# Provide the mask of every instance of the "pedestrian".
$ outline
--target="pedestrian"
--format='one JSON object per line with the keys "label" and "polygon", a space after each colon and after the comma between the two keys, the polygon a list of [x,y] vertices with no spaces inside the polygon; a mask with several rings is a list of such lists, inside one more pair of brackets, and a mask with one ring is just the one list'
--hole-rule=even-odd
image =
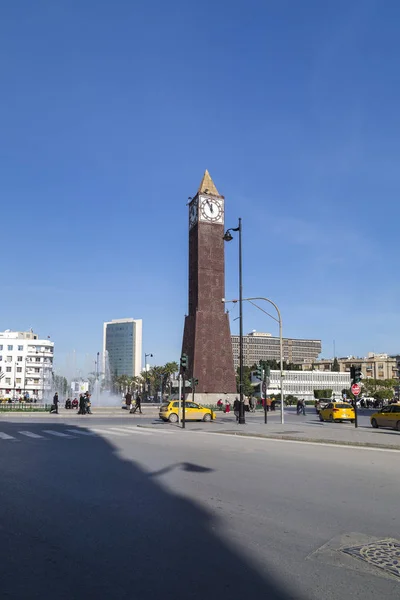
{"label": "pedestrian", "polygon": [[85,398],[83,394],[80,394],[79,399],[79,409],[78,414],[84,415],[86,412],[86,405]]}
{"label": "pedestrian", "polygon": [[127,410],[130,410],[132,401],[132,394],[129,392],[127,392],[125,396],[125,402]]}
{"label": "pedestrian", "polygon": [[245,396],[244,401],[244,408],[245,412],[249,412],[250,408],[250,404],[248,396]]}
{"label": "pedestrian", "polygon": [[301,401],[302,400],[298,399],[296,408],[297,412],[297,415],[299,415],[301,410]]}
{"label": "pedestrian", "polygon": [[143,414],[141,408],[141,398],[139,394],[138,395],[136,398],[135,405],[134,409],[133,406],[130,411],[130,414],[135,414],[136,410],[139,409],[140,414]]}
{"label": "pedestrian", "polygon": [[255,398],[252,396],[251,396],[249,401],[250,405],[250,410],[251,412],[255,412],[255,406],[256,408],[255,402]]}
{"label": "pedestrian", "polygon": [[92,414],[91,411],[91,403],[90,398],[91,396],[88,391],[85,394],[85,413],[88,414]]}
{"label": "pedestrian", "polygon": [[303,415],[305,416],[306,414],[306,404],[305,399],[302,399],[301,404],[301,410]]}
{"label": "pedestrian", "polygon": [[236,422],[239,422],[239,415],[240,407],[240,403],[237,397],[236,396],[233,407],[235,416],[236,418]]}
{"label": "pedestrian", "polygon": [[268,397],[266,401],[267,410],[268,412],[272,410],[271,409],[272,401],[270,397]]}
{"label": "pedestrian", "polygon": [[276,398],[272,399],[271,404],[271,411],[275,411],[276,409],[276,399],[274,399]]}
{"label": "pedestrian", "polygon": [[230,413],[230,404],[229,399],[226,399],[224,412],[226,413],[224,414],[229,413]]}
{"label": "pedestrian", "polygon": [[58,405],[59,401],[58,394],[57,391],[54,395],[53,399],[54,411],[51,412],[54,412],[56,414],[58,414]]}

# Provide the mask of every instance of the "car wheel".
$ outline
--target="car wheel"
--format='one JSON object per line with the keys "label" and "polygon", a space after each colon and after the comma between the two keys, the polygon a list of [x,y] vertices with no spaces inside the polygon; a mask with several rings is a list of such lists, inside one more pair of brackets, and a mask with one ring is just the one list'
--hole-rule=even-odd
{"label": "car wheel", "polygon": [[330,423],[333,423],[334,421],[333,415],[330,415],[329,420]]}
{"label": "car wheel", "polygon": [[211,415],[212,414],[208,413],[204,415],[203,420],[205,422],[210,422],[211,420]]}
{"label": "car wheel", "polygon": [[168,422],[175,423],[178,421],[178,415],[177,415],[174,413],[172,413],[169,417],[168,419],[170,421]]}
{"label": "car wheel", "polygon": [[373,428],[378,428],[378,424],[376,420],[377,419],[372,419],[371,424]]}
{"label": "car wheel", "polygon": [[399,431],[400,431],[400,421],[398,421],[396,425],[396,430]]}
{"label": "car wheel", "polygon": [[319,418],[322,423],[324,420],[322,416],[321,415],[320,413]]}

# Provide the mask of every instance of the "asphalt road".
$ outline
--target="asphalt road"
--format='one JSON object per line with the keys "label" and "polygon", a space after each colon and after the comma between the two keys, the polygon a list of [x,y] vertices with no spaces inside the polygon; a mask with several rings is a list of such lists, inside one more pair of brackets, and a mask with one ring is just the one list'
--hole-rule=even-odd
{"label": "asphalt road", "polygon": [[1,598],[148,599],[164,598],[282,600],[296,599],[341,600],[348,598],[392,599],[400,596],[400,580],[338,550],[341,545],[353,546],[378,538],[400,538],[400,521],[397,514],[400,485],[399,452],[310,446],[299,443],[245,438],[169,428],[138,429],[132,421],[100,419],[67,422],[61,419],[1,421],[0,455],[1,477]]}

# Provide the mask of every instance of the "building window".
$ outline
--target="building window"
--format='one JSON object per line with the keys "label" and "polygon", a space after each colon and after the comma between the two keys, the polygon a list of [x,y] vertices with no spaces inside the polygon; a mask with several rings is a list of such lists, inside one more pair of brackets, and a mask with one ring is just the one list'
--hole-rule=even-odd
{"label": "building window", "polygon": [[22,356],[18,356],[17,359],[18,362],[22,362],[23,358]]}
{"label": "building window", "polygon": [[5,378],[5,383],[7,384],[11,384],[11,378]]}
{"label": "building window", "polygon": [[34,372],[39,373],[40,372],[40,368],[34,368]]}
{"label": "building window", "polygon": [[17,367],[17,372],[22,372],[22,367]]}
{"label": "building window", "polygon": [[3,358],[1,354],[0,356],[0,360],[1,362]]}
{"label": "building window", "polygon": [[23,351],[23,345],[18,345],[18,351]]}
{"label": "building window", "polygon": [[6,359],[7,362],[11,362],[12,360],[12,356],[7,356]]}
{"label": "building window", "polygon": [[16,382],[17,384],[21,384],[21,378],[16,378]]}
{"label": "building window", "polygon": [[34,379],[33,382],[34,380],[34,384],[39,384],[39,379]]}
{"label": "building window", "polygon": [[13,349],[13,345],[8,345],[8,351],[12,351]]}
{"label": "building window", "polygon": [[35,360],[35,362],[40,362],[41,358],[40,360],[40,357],[36,357]]}
{"label": "building window", "polygon": [[3,345],[0,345],[0,349],[2,352],[3,348]]}
{"label": "building window", "polygon": [[6,372],[11,372],[12,368],[10,367],[6,367]]}

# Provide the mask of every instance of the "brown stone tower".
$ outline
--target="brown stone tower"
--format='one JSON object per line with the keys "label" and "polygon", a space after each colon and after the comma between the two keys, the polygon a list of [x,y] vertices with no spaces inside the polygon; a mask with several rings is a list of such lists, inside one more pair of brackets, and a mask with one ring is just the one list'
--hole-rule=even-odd
{"label": "brown stone tower", "polygon": [[207,170],[206,170],[197,193],[189,205],[189,310],[185,322],[182,351],[188,355],[189,363],[186,379],[193,377],[198,379],[198,385],[196,389],[196,399],[204,403],[207,399],[212,403],[224,394],[236,394],[236,385],[229,322],[222,299],[225,295],[224,243],[224,197],[219,194]]}

